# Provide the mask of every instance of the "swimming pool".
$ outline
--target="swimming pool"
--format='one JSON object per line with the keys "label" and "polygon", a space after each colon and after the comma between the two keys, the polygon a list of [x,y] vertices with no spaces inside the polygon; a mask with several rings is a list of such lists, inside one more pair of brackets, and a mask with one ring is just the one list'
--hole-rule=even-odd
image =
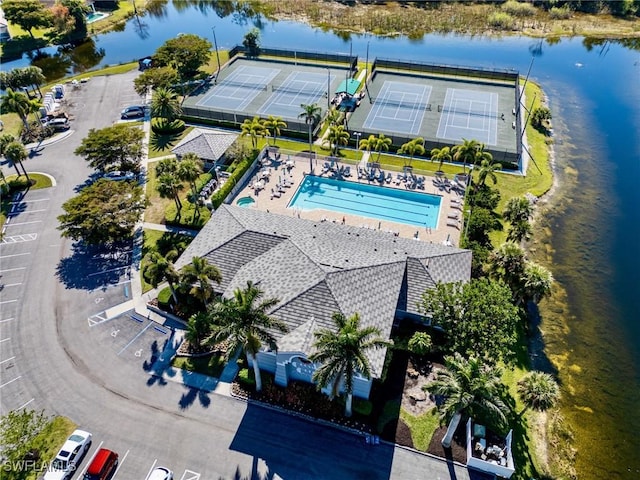
{"label": "swimming pool", "polygon": [[236,202],[237,205],[243,207],[248,207],[252,206],[255,202],[255,200],[251,197],[246,196],[248,197],[243,197],[239,198]]}
{"label": "swimming pool", "polygon": [[419,192],[314,176],[306,175],[287,207],[305,210],[323,209],[337,212],[422,227],[433,228],[437,225],[441,201],[441,197]]}

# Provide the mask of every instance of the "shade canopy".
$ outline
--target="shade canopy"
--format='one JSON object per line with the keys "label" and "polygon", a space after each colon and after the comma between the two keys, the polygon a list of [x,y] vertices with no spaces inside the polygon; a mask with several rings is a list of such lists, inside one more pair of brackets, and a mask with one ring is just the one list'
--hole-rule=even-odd
{"label": "shade canopy", "polygon": [[342,81],[338,87],[335,93],[342,93],[344,92],[350,95],[354,95],[358,89],[360,85],[360,81],[353,79],[347,79]]}

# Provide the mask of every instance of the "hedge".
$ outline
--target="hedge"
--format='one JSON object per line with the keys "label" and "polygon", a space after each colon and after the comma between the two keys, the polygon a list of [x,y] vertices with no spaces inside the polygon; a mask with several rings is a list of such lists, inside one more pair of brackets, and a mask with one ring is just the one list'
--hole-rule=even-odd
{"label": "hedge", "polygon": [[231,191],[240,180],[245,173],[252,164],[257,152],[253,152],[255,154],[236,163],[232,173],[221,188],[212,195],[211,200],[214,208],[217,209],[224,201]]}

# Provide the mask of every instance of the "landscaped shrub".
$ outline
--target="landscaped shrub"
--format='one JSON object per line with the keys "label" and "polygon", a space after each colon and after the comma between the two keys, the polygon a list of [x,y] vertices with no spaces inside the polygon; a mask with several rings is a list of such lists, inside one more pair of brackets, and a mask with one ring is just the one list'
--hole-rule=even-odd
{"label": "landscaped shrub", "polygon": [[549,11],[549,17],[554,20],[566,20],[571,18],[572,12],[568,5],[560,7],[552,7]]}
{"label": "landscaped shrub", "polygon": [[185,128],[185,122],[181,120],[177,119],[172,121],[169,121],[165,118],[158,117],[160,118],[154,118],[151,123],[151,128],[153,132],[157,135],[175,135],[181,133]]}
{"label": "landscaped shrub", "polygon": [[163,310],[169,310],[169,306],[172,301],[172,296],[171,291],[169,287],[164,287],[158,294],[158,307]]}
{"label": "landscaped shrub", "polygon": [[214,208],[218,208],[224,201],[227,196],[239,181],[252,163],[255,156],[244,159],[238,163],[233,172],[222,187],[212,195],[211,200]]}
{"label": "landscaped shrub", "polygon": [[510,15],[518,17],[527,17],[536,15],[537,10],[532,4],[519,2],[515,0],[509,0],[502,5],[501,9]]}
{"label": "landscaped shrub", "polygon": [[514,17],[505,12],[495,12],[490,15],[488,19],[489,25],[493,27],[506,30],[513,29],[515,25]]}
{"label": "landscaped shrub", "polygon": [[363,416],[368,416],[372,413],[373,405],[371,401],[358,398],[354,397],[352,407],[354,412],[359,414]]}

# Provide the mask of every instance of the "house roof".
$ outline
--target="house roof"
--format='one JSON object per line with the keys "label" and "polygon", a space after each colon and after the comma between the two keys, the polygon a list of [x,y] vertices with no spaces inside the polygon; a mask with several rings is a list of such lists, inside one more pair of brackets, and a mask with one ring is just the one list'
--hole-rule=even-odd
{"label": "house roof", "polygon": [[181,156],[187,153],[194,153],[203,160],[213,162],[221,158],[229,147],[234,143],[238,135],[234,133],[221,130],[213,129],[195,128],[190,132],[172,149],[172,153]]}
{"label": "house roof", "polygon": [[[279,298],[279,303],[268,313],[288,324],[289,333],[277,333],[279,350],[312,353],[313,333],[320,328],[335,328],[331,316],[336,311],[348,316],[359,312],[362,326],[376,326],[385,338],[389,337],[397,308],[418,314],[416,305],[423,291],[439,282],[468,281],[470,277],[471,251],[398,237],[385,232],[326,222],[318,222],[222,204],[175,264],[178,269],[189,263],[194,256],[206,258],[220,269],[223,278],[219,287],[224,297],[231,297],[235,288],[244,288],[249,279],[260,286],[266,298]],[[369,358],[374,376],[381,375],[386,350],[371,351]]]}

